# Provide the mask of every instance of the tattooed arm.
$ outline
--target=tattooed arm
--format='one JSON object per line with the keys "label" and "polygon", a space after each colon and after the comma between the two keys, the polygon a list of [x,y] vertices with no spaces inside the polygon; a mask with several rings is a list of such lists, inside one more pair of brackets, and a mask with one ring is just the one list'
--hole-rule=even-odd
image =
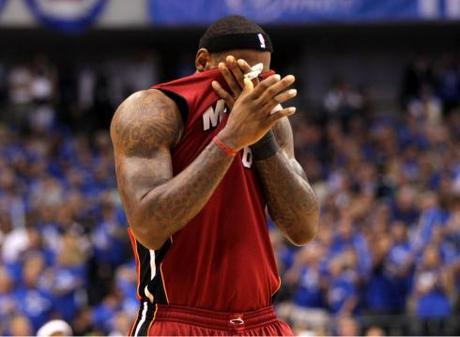
{"label": "tattooed arm", "polygon": [[111,127],[111,135],[114,147],[116,170],[118,187],[131,229],[138,240],[149,249],[159,249],[165,240],[181,228],[201,210],[226,172],[233,158],[228,156],[212,142],[204,150],[184,171],[173,178],[170,148],[176,144],[183,128],[180,114],[175,103],[161,92],[154,90],[148,90],[134,94],[123,103],[116,112]]}
{"label": "tattooed arm", "polygon": [[[273,132],[282,150],[267,159],[254,161],[261,179],[268,205],[270,216],[277,225],[293,243],[301,245],[311,240],[315,235],[317,230],[319,217],[319,205],[314,192],[310,185],[302,168],[295,159],[294,154],[292,130],[288,118],[283,118],[274,125]],[[225,63],[219,64],[219,68],[232,93],[228,93],[218,82],[213,83],[213,88],[220,97],[225,100],[227,105],[232,108],[235,99],[239,96],[243,80],[243,73],[251,72],[251,68],[246,61],[241,59],[237,61],[230,55],[225,59]]]}
{"label": "tattooed arm", "polygon": [[[271,115],[273,97],[290,85],[289,79],[282,79],[273,77],[262,82],[255,90],[251,81],[247,81],[246,85],[235,105],[225,127],[219,132],[218,137],[223,146],[234,149],[233,155],[226,154],[214,141],[210,143],[190,165],[173,178],[170,149],[178,142],[183,127],[179,111],[175,103],[161,92],[152,89],[136,93],[123,102],[117,110],[112,121],[111,134],[114,150],[118,187],[131,229],[138,240],[149,249],[159,249],[166,239],[186,225],[204,206],[227,171],[237,151],[256,142],[280,119],[295,112],[288,108]],[[283,95],[283,101],[289,100],[293,96]]]}
{"label": "tattooed arm", "polygon": [[292,130],[288,119],[284,118],[277,123],[273,129],[276,139],[282,150],[277,152],[275,155],[263,160],[255,161],[255,164],[261,179],[268,205],[269,213],[272,219],[276,224],[294,244],[301,245],[306,243],[314,237],[317,231],[319,218],[319,204],[315,194],[307,179],[303,169],[294,157],[293,140]]}

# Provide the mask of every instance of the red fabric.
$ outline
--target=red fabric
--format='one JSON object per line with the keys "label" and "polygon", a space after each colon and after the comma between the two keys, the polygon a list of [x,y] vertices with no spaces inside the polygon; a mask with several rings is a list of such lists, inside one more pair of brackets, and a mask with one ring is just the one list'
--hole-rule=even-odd
{"label": "red fabric", "polygon": [[243,313],[225,313],[173,306],[161,306],[160,304],[155,315],[155,319],[148,332],[149,336],[252,336],[293,336],[293,332],[285,322],[277,319],[272,307],[263,308],[256,311]]}
{"label": "red fabric", "polygon": [[[169,304],[228,312],[256,310],[271,305],[273,294],[279,289],[280,281],[269,236],[265,214],[265,202],[254,165],[248,168],[248,150],[242,150],[235,157],[226,174],[203,209],[181,230],[172,237],[172,243],[162,263],[164,286]],[[225,125],[229,114],[224,111],[225,104],[216,94],[211,86],[212,80],[217,80],[225,87],[225,82],[218,70],[210,70],[155,86],[155,88],[182,96],[187,102],[189,109],[184,131],[178,145],[171,150],[174,176],[189,166]],[[209,118],[206,125],[204,114],[216,111],[222,112],[211,124]]]}

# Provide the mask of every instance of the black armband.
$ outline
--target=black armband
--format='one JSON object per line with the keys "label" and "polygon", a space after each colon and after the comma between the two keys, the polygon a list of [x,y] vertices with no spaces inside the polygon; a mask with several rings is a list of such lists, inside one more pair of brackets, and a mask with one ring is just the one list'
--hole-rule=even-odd
{"label": "black armband", "polygon": [[251,146],[252,154],[253,152],[253,157],[255,161],[263,160],[273,156],[278,152],[280,148],[274,136],[273,131],[270,131],[256,143]]}

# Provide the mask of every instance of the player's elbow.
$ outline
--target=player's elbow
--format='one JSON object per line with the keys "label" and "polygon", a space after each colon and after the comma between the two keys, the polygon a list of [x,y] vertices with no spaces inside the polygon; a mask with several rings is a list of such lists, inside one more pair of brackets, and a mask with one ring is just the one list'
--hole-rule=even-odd
{"label": "player's elbow", "polygon": [[131,207],[127,207],[127,214],[130,225],[137,240],[144,246],[149,249],[154,250],[160,249],[167,240],[174,234],[175,224],[177,223],[177,219],[173,218],[164,212],[163,211],[157,196],[154,192],[146,194],[135,203],[132,203]]}
{"label": "player's elbow", "polygon": [[167,240],[169,236],[161,232],[146,226],[134,225],[130,225],[132,231],[137,241],[138,241],[145,247],[151,250],[157,250],[161,248],[166,240]]}
{"label": "player's elbow", "polygon": [[296,229],[290,231],[287,235],[289,239],[293,244],[298,246],[302,246],[308,243],[313,240],[316,236],[319,228],[319,213],[315,212],[314,214],[310,214],[302,219],[299,219],[295,226],[291,226]]}
{"label": "player's elbow", "polygon": [[170,237],[170,233],[167,230],[166,226],[161,222],[151,216],[146,216],[142,210],[143,209],[139,209],[133,213],[131,217],[128,216],[130,225],[132,229],[133,233],[136,238],[142,245],[151,250],[157,250],[161,248],[166,240]]}
{"label": "player's elbow", "polygon": [[289,239],[293,244],[297,246],[301,246],[305,245],[311,241],[315,238],[317,232],[316,228],[314,229],[306,228],[308,229],[303,229],[289,235],[288,234]]}

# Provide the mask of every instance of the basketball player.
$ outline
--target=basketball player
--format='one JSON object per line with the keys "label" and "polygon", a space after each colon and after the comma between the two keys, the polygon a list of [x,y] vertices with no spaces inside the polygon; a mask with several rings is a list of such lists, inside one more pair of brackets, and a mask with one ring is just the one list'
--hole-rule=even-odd
{"label": "basketball player", "polygon": [[[140,301],[140,310],[130,335],[293,335],[287,324],[277,319],[272,307],[272,300],[280,286],[273,250],[270,243],[265,208],[278,228],[295,244],[303,245],[313,238],[317,229],[319,205],[302,169],[294,159],[292,131],[287,117],[296,112],[294,107],[278,107],[296,96],[296,90],[289,89],[296,79],[291,75],[282,78],[270,70],[271,44],[269,36],[256,24],[238,15],[221,18],[211,25],[201,39],[195,62],[197,73],[133,94],[120,105],[112,121],[111,134],[114,146],[118,186],[129,223],[129,234],[137,261],[138,283],[137,294]],[[263,63],[263,72],[258,80],[243,79],[243,74],[259,63]],[[227,105],[220,95],[227,99]]]}

